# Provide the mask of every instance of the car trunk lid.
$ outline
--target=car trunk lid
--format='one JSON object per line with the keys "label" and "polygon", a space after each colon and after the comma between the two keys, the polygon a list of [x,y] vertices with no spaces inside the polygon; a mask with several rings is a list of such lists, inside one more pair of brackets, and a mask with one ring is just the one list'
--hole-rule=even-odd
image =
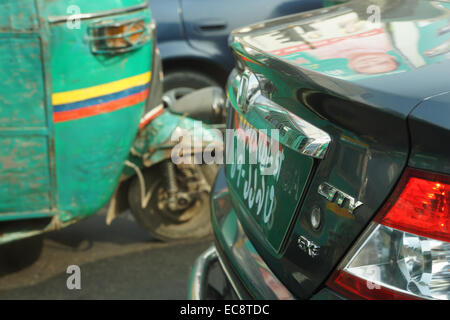
{"label": "car trunk lid", "polygon": [[[407,116],[421,100],[449,89],[439,79],[443,66],[450,66],[444,55],[431,55],[443,39],[429,38],[447,25],[448,11],[419,2],[421,16],[413,16],[396,1],[397,15],[390,14],[388,20],[372,23],[367,20],[367,3],[351,2],[341,6],[318,10],[267,22],[234,32],[232,46],[237,62],[237,74],[231,77],[228,94],[231,107],[228,122],[228,129],[255,129],[255,134],[237,130],[227,137],[227,179],[233,204],[244,229],[260,254],[282,282],[300,298],[309,297],[325,280],[389,195],[406,165],[409,149]],[[419,59],[406,49],[407,45],[398,43],[398,35],[391,33],[396,27],[399,32],[416,32],[420,40],[414,44],[427,48]],[[274,170],[267,176],[267,158],[274,160]],[[308,150],[309,138],[318,136],[321,144],[314,143]],[[379,7],[382,17],[385,10],[393,9],[392,4]],[[258,153],[258,160],[252,164],[248,155]],[[315,32],[320,42],[304,41],[308,37],[314,37]],[[238,150],[239,140],[245,147],[245,152]],[[278,136],[270,132],[278,128]],[[410,23],[399,26],[395,22]],[[431,81],[423,83],[424,76]],[[247,152],[247,162],[242,160]]]}

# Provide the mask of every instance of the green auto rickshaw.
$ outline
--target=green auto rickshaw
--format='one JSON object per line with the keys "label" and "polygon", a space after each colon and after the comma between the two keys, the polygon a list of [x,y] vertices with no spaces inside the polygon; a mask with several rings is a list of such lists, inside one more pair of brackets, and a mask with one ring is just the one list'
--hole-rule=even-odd
{"label": "green auto rickshaw", "polygon": [[[196,165],[175,165],[171,160],[171,152],[178,142],[170,138],[178,130],[192,131],[198,123],[181,112],[177,114],[165,108],[161,98],[161,65],[156,45],[155,26],[146,0],[62,0],[58,1],[38,0],[0,0],[0,244],[61,228],[95,213],[111,200],[107,218],[109,223],[121,211],[129,205],[138,220],[154,237],[165,240],[202,237],[210,232],[208,192],[216,171],[216,166]],[[203,127],[203,131],[193,133],[202,138],[201,148],[192,149],[192,154],[221,146],[220,131]],[[216,110],[220,95],[210,95]]]}

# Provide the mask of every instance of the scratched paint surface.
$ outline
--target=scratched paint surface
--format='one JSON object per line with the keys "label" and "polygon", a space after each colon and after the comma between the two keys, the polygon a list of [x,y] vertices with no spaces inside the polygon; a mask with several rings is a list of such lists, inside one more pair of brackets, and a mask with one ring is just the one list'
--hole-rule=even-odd
{"label": "scratched paint surface", "polygon": [[[80,29],[68,29],[65,23],[51,25],[50,47],[52,56],[51,62],[54,112],[55,148],[59,214],[62,222],[96,213],[109,200],[118,182],[126,160],[138,130],[138,124],[143,112],[145,102],[142,98],[149,79],[145,75],[151,70],[152,52],[152,43],[128,53],[112,55],[94,55],[86,38],[88,27],[93,22],[103,20],[111,20],[111,16],[98,19],[83,20]],[[74,1],[70,3],[79,5],[83,12],[93,12],[106,10],[104,0],[101,7],[97,1]],[[138,12],[113,16],[114,20],[142,18],[148,23],[151,17],[148,9]],[[108,1],[108,9],[120,8],[144,2],[143,1]],[[57,2],[51,2],[51,13],[59,15],[64,14],[65,5],[57,7]],[[81,118],[74,117],[70,120],[73,112],[81,114]],[[98,115],[95,111],[106,106]],[[114,110],[116,102],[119,101],[119,108]],[[96,88],[93,92],[88,88]]]}
{"label": "scratched paint surface", "polygon": [[26,30],[35,29],[38,27],[37,16],[37,11],[33,0],[0,0],[0,29],[5,30]]}
{"label": "scratched paint surface", "polygon": [[134,107],[122,109],[110,114],[101,115],[80,120],[76,120],[76,124],[69,122],[60,123],[55,126],[57,170],[57,177],[59,193],[59,204],[62,220],[65,221],[73,217],[89,215],[97,211],[108,201],[116,186],[123,167],[123,163],[128,156],[130,148],[137,132],[131,128],[131,123],[138,123],[143,107],[143,103]]}
{"label": "scratched paint surface", "polygon": [[32,0],[1,0],[0,5],[0,146],[0,220],[5,214],[44,211],[49,211],[51,204],[51,196],[49,162],[48,133],[45,99],[45,87],[41,57],[42,49],[37,27],[36,9]]}
{"label": "scratched paint surface", "polygon": [[36,36],[20,35],[0,36],[0,65],[2,70],[0,80],[0,128],[46,127],[46,118],[44,102],[44,88],[41,59],[40,41]]}
{"label": "scratched paint surface", "polygon": [[25,135],[21,137],[10,137],[0,136],[0,213],[21,212],[27,211],[46,210],[50,210],[48,161],[47,154],[47,142],[45,137],[27,136]]}

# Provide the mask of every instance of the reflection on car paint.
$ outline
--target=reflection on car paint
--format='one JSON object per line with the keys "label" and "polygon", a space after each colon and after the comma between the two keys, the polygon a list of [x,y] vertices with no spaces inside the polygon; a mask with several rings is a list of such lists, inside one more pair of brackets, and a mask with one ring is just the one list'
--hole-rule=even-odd
{"label": "reflection on car paint", "polygon": [[[446,20],[420,19],[416,21],[373,23],[367,20],[367,16],[345,7],[334,8],[333,18],[329,18],[329,10],[322,14],[329,19],[321,20],[319,14],[314,20],[293,24],[281,29],[263,34],[244,38],[249,45],[260,49],[300,67],[312,70],[343,79],[354,80],[386,74],[403,72],[422,67],[426,65],[448,59],[450,33],[441,31],[448,27]],[[450,15],[450,11],[444,8],[436,7],[435,16]]]}

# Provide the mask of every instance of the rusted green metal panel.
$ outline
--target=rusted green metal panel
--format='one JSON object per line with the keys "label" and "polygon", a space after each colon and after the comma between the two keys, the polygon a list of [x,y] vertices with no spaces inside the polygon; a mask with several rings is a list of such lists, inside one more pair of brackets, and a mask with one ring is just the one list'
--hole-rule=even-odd
{"label": "rusted green metal panel", "polygon": [[7,129],[18,128],[22,130],[29,127],[46,127],[45,92],[45,88],[43,78],[43,69],[41,59],[41,47],[40,40],[37,35],[33,34],[20,33],[18,34],[6,34],[0,35],[0,64],[1,68],[0,87],[0,99],[1,103],[0,114],[0,125],[2,129]]}
{"label": "rusted green metal panel", "polygon": [[48,162],[48,151],[47,140],[45,136],[32,136],[28,134],[4,136],[0,136],[0,157],[1,161],[0,166],[1,175],[0,186],[0,213],[24,212],[28,211],[45,210],[50,210],[50,184]]}
{"label": "rusted green metal panel", "polygon": [[0,3],[0,68],[1,72],[0,83],[0,220],[6,220],[17,219],[52,214],[52,196],[53,192],[51,151],[52,131],[48,124],[48,117],[51,107],[48,102],[49,86],[50,82],[46,79],[45,52],[45,37],[39,27],[38,11],[33,0],[5,0]]}
{"label": "rusted green metal panel", "polygon": [[34,30],[38,29],[39,25],[37,17],[37,9],[35,5],[35,1],[31,0],[0,0],[0,30],[8,32],[14,31],[27,31]]}

